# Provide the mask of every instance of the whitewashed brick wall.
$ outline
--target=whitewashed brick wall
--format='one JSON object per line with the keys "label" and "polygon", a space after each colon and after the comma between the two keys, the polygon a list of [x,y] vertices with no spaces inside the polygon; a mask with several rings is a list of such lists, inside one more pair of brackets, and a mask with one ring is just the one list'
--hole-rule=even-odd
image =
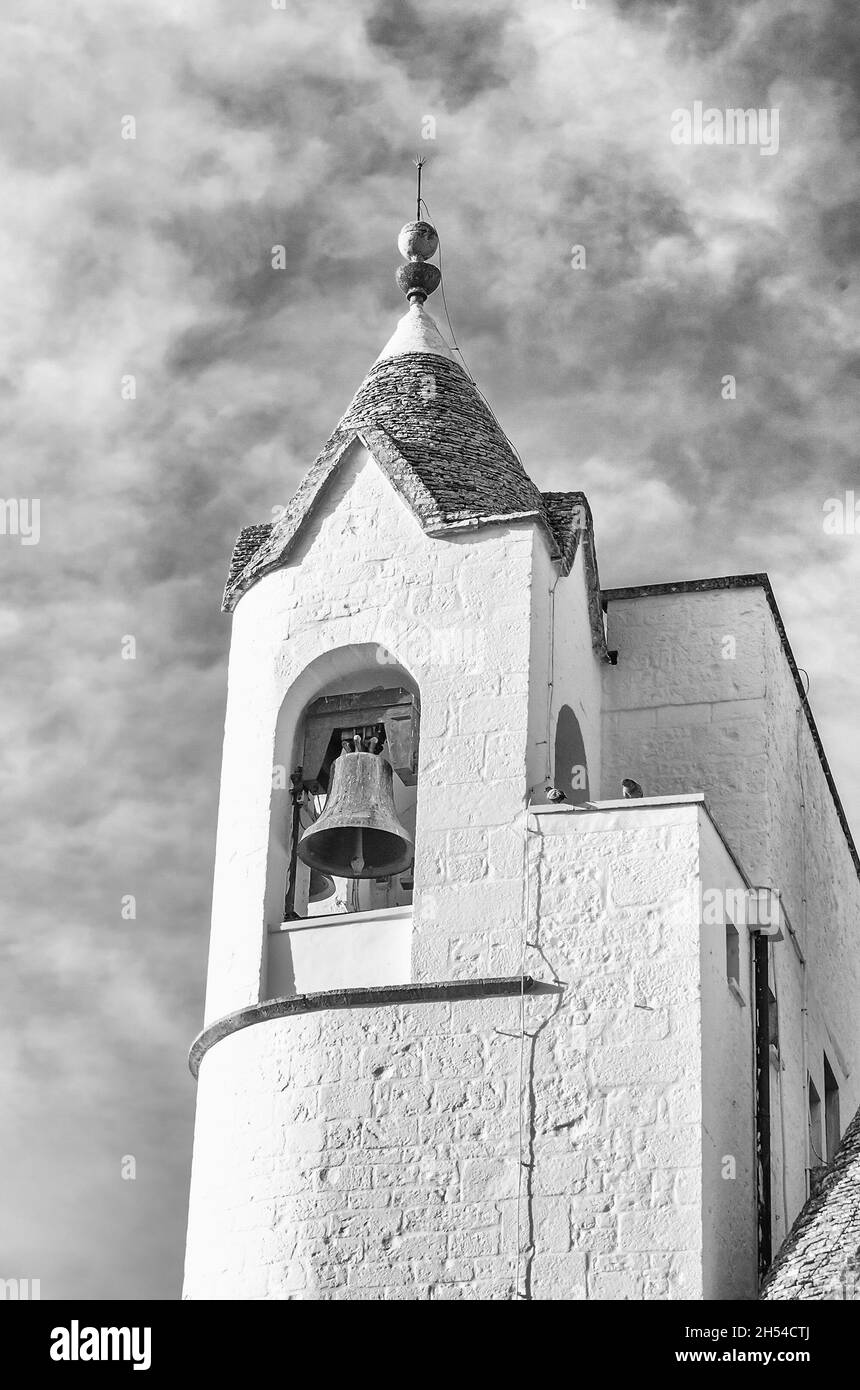
{"label": "whitewashed brick wall", "polygon": [[[477,911],[484,925],[492,923],[488,948],[498,971],[515,965],[510,931],[520,918],[523,872],[510,836],[525,803],[533,552],[546,544],[534,526],[496,527],[443,539],[430,539],[365,450],[356,444],[330,485],[324,502],[287,566],[265,577],[239,601],[233,620],[206,1009],[206,1021],[259,999],[267,912],[272,913],[279,894],[267,891],[271,781],[280,711],[285,703],[296,723],[305,705],[326,687],[332,652],[353,649],[373,669],[374,651],[385,654],[378,666],[378,684],[391,684],[393,656],[419,685],[422,708],[415,900],[414,967],[416,978],[436,978],[477,969],[468,939]],[[466,882],[476,845],[481,856],[482,882]],[[432,908],[421,912],[424,885],[432,885]],[[456,871],[449,882],[441,867],[450,854]]]}
{"label": "whitewashed brick wall", "polygon": [[704,1286],[702,1203],[703,1126],[699,890],[702,839],[717,840],[697,803],[589,813],[538,813],[531,818],[530,857],[534,881],[525,968],[538,978],[562,982],[560,992],[525,997],[523,1039],[518,998],[378,1007],[285,1018],[254,1026],[216,1043],[201,1065],[186,1274],[186,1297],[336,1299],[514,1299],[517,1290],[535,1299],[701,1298]]}
{"label": "whitewashed brick wall", "polygon": [[[823,1097],[823,1056],[826,1049],[839,1081],[843,1127],[860,1104],[860,1032],[857,1003],[860,993],[860,884],[805,715],[797,716],[799,698],[763,588],[746,587],[610,600],[608,645],[619,652],[618,665],[604,670],[603,795],[616,795],[622,776],[634,776],[651,796],[700,791],[751,880],[778,888],[797,935],[799,951],[787,940],[773,948],[774,986],[780,1002],[780,1058],[772,1070],[773,1174],[773,1238],[776,1251],[805,1199],[807,1163],[806,1075],[808,1070]],[[815,675],[812,671],[811,704],[815,706]]]}

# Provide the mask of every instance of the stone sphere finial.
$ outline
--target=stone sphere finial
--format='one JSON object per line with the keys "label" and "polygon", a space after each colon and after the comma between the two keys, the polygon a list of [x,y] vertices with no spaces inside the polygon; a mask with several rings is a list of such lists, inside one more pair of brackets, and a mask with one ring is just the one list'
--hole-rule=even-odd
{"label": "stone sphere finial", "polygon": [[438,286],[441,280],[441,273],[437,266],[426,263],[438,250],[438,236],[434,227],[426,221],[419,220],[405,224],[398,237],[398,248],[408,263],[399,267],[396,276],[398,285],[411,303],[422,303]]}
{"label": "stone sphere finial", "polygon": [[398,237],[398,248],[403,256],[411,261],[418,260],[424,261],[434,256],[438,248],[438,236],[434,227],[426,221],[414,221],[406,224],[401,230]]}

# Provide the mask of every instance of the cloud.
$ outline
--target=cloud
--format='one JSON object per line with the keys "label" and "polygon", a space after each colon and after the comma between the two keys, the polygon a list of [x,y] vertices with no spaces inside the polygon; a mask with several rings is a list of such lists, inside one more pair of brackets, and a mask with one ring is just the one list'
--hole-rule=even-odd
{"label": "cloud", "polygon": [[377,0],[365,22],[365,31],[370,44],[380,53],[401,66],[410,79],[419,84],[430,83],[437,91],[445,107],[455,112],[468,105],[485,92],[507,86],[528,56],[519,48],[508,47],[508,30],[512,13],[506,8],[489,12],[485,6],[468,11],[453,11],[445,5],[412,4],[409,0]]}

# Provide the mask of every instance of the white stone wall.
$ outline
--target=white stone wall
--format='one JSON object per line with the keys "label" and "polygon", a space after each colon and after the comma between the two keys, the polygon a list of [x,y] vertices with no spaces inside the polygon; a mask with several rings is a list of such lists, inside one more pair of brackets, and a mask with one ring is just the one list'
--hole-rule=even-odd
{"label": "white stone wall", "polygon": [[704,791],[717,821],[750,867],[763,865],[769,840],[769,807],[767,787],[766,643],[770,618],[762,591],[750,589],[730,589],[609,601],[607,645],[618,652],[618,665],[604,667],[603,797],[621,796],[621,779],[628,776],[642,783],[646,796]]}
{"label": "white stone wall", "polygon": [[[518,923],[527,972],[558,985],[551,993],[516,998],[389,1006],[279,1018],[218,1041],[201,1063],[185,1297],[337,1299],[514,1299],[658,1299],[702,1298],[708,1277],[730,1284],[722,1249],[709,1250],[701,1216],[710,1151],[739,1143],[730,1113],[703,1100],[702,938],[698,912],[703,873],[731,878],[716,836],[700,805],[631,805],[594,812],[542,809],[529,817],[529,921]],[[750,1272],[736,1267],[733,1275],[742,1287]]]}
{"label": "white stone wall", "polygon": [[604,670],[604,795],[613,794],[623,776],[634,776],[649,794],[701,791],[751,881],[778,888],[797,937],[774,945],[772,982],[780,1005],[780,1055],[772,1070],[774,1251],[805,1200],[807,1163],[806,1072],[811,1072],[822,1095],[824,1050],[840,1081],[843,1128],[860,1103],[860,885],[805,716],[798,716],[799,699],[764,590],[757,587],[610,600],[608,645],[619,652],[618,665]]}
{"label": "white stone wall", "polygon": [[[755,1136],[755,1086],[754,1075],[755,1023],[752,937],[735,907],[733,892],[740,882],[737,868],[720,838],[712,834],[700,838],[699,870],[703,893],[719,893],[723,904],[719,922],[712,922],[711,900],[701,930],[701,959],[702,1050],[700,1059],[702,1099],[702,1172],[703,1296],[707,1299],[755,1299],[757,1288],[757,1210]],[[726,916],[737,929],[739,953],[738,992],[727,983]]]}
{"label": "white stone wall", "polygon": [[[843,1131],[860,1103],[860,886],[805,717],[798,718],[798,694],[774,639],[767,648],[768,700],[768,783],[771,806],[770,874],[781,889],[800,947],[774,954],[776,982],[783,1017],[792,1021],[806,1017],[807,1029],[782,1028],[780,1074],[774,1076],[775,1105],[784,1107],[783,1129],[788,1137],[785,1190],[775,1187],[775,1251],[806,1197],[805,1166],[819,1161],[806,1151],[807,1073],[812,1076],[824,1106],[824,1052],[840,1084],[841,1127]],[[805,956],[805,969],[799,963],[798,954]]]}
{"label": "white stone wall", "polygon": [[[294,723],[332,675],[334,650],[354,649],[356,662],[372,672],[377,652],[379,685],[391,683],[393,657],[413,676],[422,702],[420,785],[415,894],[414,972],[421,979],[478,971],[475,943],[489,921],[493,924],[480,946],[500,974],[514,965],[510,930],[520,919],[522,892],[522,829],[516,824],[525,803],[533,552],[544,543],[530,524],[429,539],[364,449],[356,444],[330,486],[326,500],[287,566],[265,577],[241,599],[233,619],[206,1010],[207,1021],[259,999],[267,918],[278,909],[277,891],[266,892],[272,780],[279,712],[284,704]],[[431,907],[422,915],[422,894],[431,889]]]}
{"label": "white stone wall", "polygon": [[408,983],[412,980],[412,908],[406,907],[304,918],[269,932],[265,997],[272,998],[337,989]]}
{"label": "white stone wall", "polygon": [[[288,790],[272,788],[271,768],[282,763],[288,773],[301,753],[292,739],[306,704],[336,679],[345,689],[360,670],[362,684],[412,682],[422,706],[412,968],[416,979],[507,972],[518,968],[523,891],[523,810],[535,780],[543,786],[547,751],[546,714],[552,676],[551,746],[559,704],[569,702],[580,714],[594,776],[598,774],[600,669],[591,649],[582,563],[555,587],[555,651],[551,659],[549,591],[557,576],[543,531],[530,523],[429,538],[363,447],[355,443],[286,567],[266,576],[239,601],[233,620],[205,1021],[257,1000],[265,989],[265,931],[278,925],[287,861]],[[352,654],[348,678],[337,658]]]}
{"label": "white stone wall", "polygon": [[[420,790],[412,938],[412,977],[419,980],[513,972],[520,964],[532,617],[532,577],[535,553],[546,555],[546,540],[531,523],[429,538],[363,447],[353,445],[287,565],[264,578],[241,599],[233,619],[205,1022],[265,998],[268,930],[278,924],[282,900],[286,792],[272,789],[272,767],[279,760],[291,767],[298,751],[292,736],[309,701],[360,671],[362,685],[391,684],[393,672],[404,673],[421,697]],[[195,1173],[207,1160],[208,1136],[228,1121],[232,1099],[204,1085],[198,1101]],[[195,1212],[208,1201],[209,1176],[194,1179],[190,1231],[198,1230]]]}

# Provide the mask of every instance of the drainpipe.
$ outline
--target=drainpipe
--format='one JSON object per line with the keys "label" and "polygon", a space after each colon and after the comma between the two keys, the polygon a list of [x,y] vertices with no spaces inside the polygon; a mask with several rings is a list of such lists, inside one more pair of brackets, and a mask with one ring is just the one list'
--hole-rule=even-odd
{"label": "drainpipe", "polygon": [[756,1140],[758,1219],[758,1255],[759,1277],[763,1279],[772,1262],[771,1141],[769,1033],[769,962],[768,937],[759,931],[754,934],[755,1065],[756,1085]]}

